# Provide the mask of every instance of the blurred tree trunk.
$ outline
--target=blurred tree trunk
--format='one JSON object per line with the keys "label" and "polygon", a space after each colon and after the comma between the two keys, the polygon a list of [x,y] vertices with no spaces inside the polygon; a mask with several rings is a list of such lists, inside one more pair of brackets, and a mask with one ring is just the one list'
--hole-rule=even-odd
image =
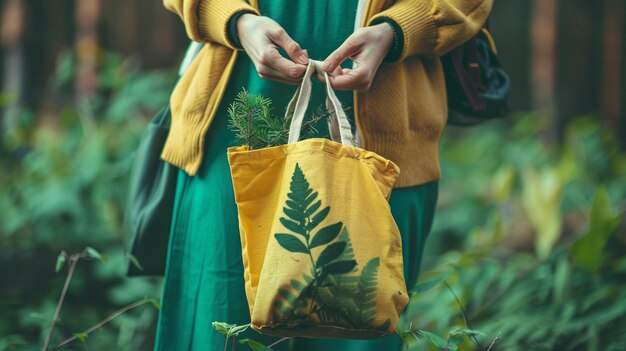
{"label": "blurred tree trunk", "polygon": [[499,56],[512,81],[512,90],[509,105],[511,111],[527,110],[532,107],[531,86],[531,66],[530,62],[531,42],[530,28],[532,1],[524,0],[495,1],[491,14],[493,35],[497,45]]}
{"label": "blurred tree trunk", "polygon": [[623,1],[608,0],[604,0],[605,6],[605,12],[603,24],[603,45],[602,80],[601,99],[602,115],[606,122],[615,127],[619,119],[621,105],[620,101],[622,85],[621,78],[622,78],[621,69],[623,51],[622,44],[624,27],[623,24],[625,7]]}
{"label": "blurred tree trunk", "polygon": [[100,52],[100,48],[98,32],[98,27],[101,11],[100,0],[80,0],[76,2],[75,18],[76,28],[76,37],[75,41],[76,53],[76,63],[77,61],[75,82],[76,96],[79,100],[84,97],[89,97],[96,93],[98,86],[98,60]]}
{"label": "blurred tree trunk", "polygon": [[107,0],[102,4],[103,8],[103,23],[102,40],[105,46],[115,51],[126,53],[133,53],[139,50],[138,46],[140,31],[140,24],[137,20],[141,14],[138,11],[137,1],[117,0]]}
{"label": "blurred tree trunk", "polygon": [[46,91],[50,75],[54,72],[57,56],[61,48],[67,48],[70,42],[72,25],[73,21],[68,21],[68,15],[72,13],[71,0],[57,0],[53,2],[36,0],[8,0],[3,3],[0,26],[3,65],[2,82],[2,91],[11,91],[19,95],[19,103],[24,107],[31,109],[37,109],[42,101],[47,96]]}
{"label": "blurred tree trunk", "polygon": [[554,141],[556,137],[555,129],[559,127],[555,120],[556,111],[555,101],[556,55],[557,19],[559,0],[535,0],[533,3],[533,9],[531,22],[532,36],[532,85],[533,89],[532,94],[533,108],[546,109],[546,114],[550,117],[551,123],[551,132],[548,138]]}
{"label": "blurred tree trunk", "polygon": [[624,85],[626,82],[624,72],[624,50],[625,52],[624,37],[625,25],[624,25],[626,6],[623,1],[609,0],[604,0],[603,43],[603,58],[602,68],[603,66],[601,97],[601,109],[603,119],[612,127],[617,129],[622,146],[626,145],[625,139],[626,137],[626,121],[624,121],[624,114],[626,114],[626,106],[623,100],[626,96],[624,96]]}
{"label": "blurred tree trunk", "polygon": [[601,1],[578,0],[568,0],[565,5],[559,7],[558,15],[557,44],[557,59],[558,65],[556,81],[556,118],[553,127],[553,133],[560,140],[567,123],[577,116],[600,112],[600,87],[602,83],[602,23],[603,7]]}
{"label": "blurred tree trunk", "polygon": [[621,98],[620,119],[618,123],[619,137],[622,150],[626,151],[626,26],[624,23],[625,19],[623,15],[622,20],[622,27],[621,34],[622,32],[621,45],[622,56],[621,59],[621,83],[622,81],[621,90]]}
{"label": "blurred tree trunk", "polygon": [[190,42],[190,40],[187,36],[182,22],[179,17],[164,8],[162,1],[157,1],[158,6],[154,6],[154,0],[140,0],[138,1],[145,10],[140,18],[142,21],[142,42],[141,49],[145,52],[150,52],[150,56],[145,56],[144,59],[148,68],[178,66],[186,49]]}
{"label": "blurred tree trunk", "polygon": [[25,105],[32,109],[38,109],[42,102],[52,98],[48,91],[50,77],[55,70],[59,51],[70,47],[73,31],[73,23],[71,19],[73,0],[58,0],[52,1],[30,0],[23,0],[27,7],[26,21],[27,25],[26,34],[23,42],[25,55],[24,59],[26,83],[24,87]]}
{"label": "blurred tree trunk", "polygon": [[[30,0],[0,0],[0,83],[3,91],[18,91],[23,106],[35,110],[47,105],[56,106],[66,94],[57,90],[53,95],[48,90],[50,77],[54,73],[59,55],[64,50],[75,52],[78,72],[73,87],[75,96],[89,95],[97,89],[97,72],[101,50],[113,51],[123,56],[134,55],[140,58],[144,69],[167,68],[178,65],[188,41],[179,19],[164,8],[161,1],[147,0],[56,0],[52,1]],[[18,28],[19,35],[14,34]]]}
{"label": "blurred tree trunk", "polygon": [[165,9],[161,1],[147,0],[137,0],[130,2],[126,0],[108,0],[103,3],[103,19],[104,27],[102,39],[103,45],[111,50],[140,57],[144,68],[150,69],[174,66],[178,64],[189,41],[186,36],[182,23],[176,16]]}
{"label": "blurred tree trunk", "polygon": [[11,95],[4,98],[11,101],[5,106],[0,105],[0,110],[2,113],[2,120],[0,124],[0,133],[13,127],[17,120],[21,109],[21,98],[24,83],[23,50],[22,42],[24,37],[26,8],[24,2],[20,0],[8,0],[1,9],[0,14],[1,19],[0,26],[0,45],[2,49],[2,82],[0,93]]}

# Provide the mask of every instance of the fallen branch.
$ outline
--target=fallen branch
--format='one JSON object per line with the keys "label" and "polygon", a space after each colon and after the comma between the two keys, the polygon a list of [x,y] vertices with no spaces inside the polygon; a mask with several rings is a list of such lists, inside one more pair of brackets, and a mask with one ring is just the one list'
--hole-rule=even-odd
{"label": "fallen branch", "polygon": [[65,256],[70,261],[68,273],[66,277],[65,283],[60,297],[57,306],[56,310],[54,315],[44,343],[42,347],[42,351],[47,351],[55,328],[57,322],[60,314],[61,309],[65,299],[66,294],[77,264],[80,259],[89,256],[86,251],[68,256],[66,252],[62,251],[61,255]]}
{"label": "fallen branch", "polygon": [[[116,311],[101,321],[89,328],[82,332],[77,334],[83,335],[87,335],[92,332],[96,330],[109,322],[118,316],[130,310],[145,304],[151,302],[151,299],[145,298],[141,300],[125,306]],[[79,338],[75,335],[70,337],[56,345],[55,348],[56,349],[60,348]]]}

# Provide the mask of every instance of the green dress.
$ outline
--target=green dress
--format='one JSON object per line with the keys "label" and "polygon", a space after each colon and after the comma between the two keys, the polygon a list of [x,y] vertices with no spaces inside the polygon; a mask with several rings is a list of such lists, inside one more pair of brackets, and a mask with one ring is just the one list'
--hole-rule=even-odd
{"label": "green dress", "polygon": [[[212,330],[211,323],[217,321],[240,324],[249,323],[249,312],[245,295],[237,212],[226,153],[227,148],[233,145],[234,134],[227,128],[227,108],[241,89],[245,88],[252,94],[259,94],[272,99],[275,112],[281,116],[289,100],[295,91],[295,87],[259,78],[254,66],[245,53],[240,53],[221,104],[206,136],[203,161],[197,176],[191,177],[183,172],[179,172],[172,222],[165,279],[155,345],[156,351],[224,350],[225,337]],[[260,12],[276,21],[315,59],[323,60],[353,32],[357,0],[334,1],[330,0],[259,0]],[[438,190],[436,181],[424,185],[394,190],[390,199],[391,210],[402,235],[406,278],[409,287],[415,284],[419,271],[423,247],[433,219]],[[351,351],[400,350],[400,338],[394,335],[374,340],[327,340],[298,338],[277,345],[274,350],[318,351],[333,350]],[[323,86],[315,81],[311,106],[322,106],[324,101]],[[249,331],[244,335],[269,345],[276,339]],[[337,95],[345,107],[352,107],[352,92],[338,91]],[[327,137],[328,131],[319,127],[320,137]],[[250,350],[247,346],[237,345],[236,350]],[[352,119],[351,108],[347,114]]]}

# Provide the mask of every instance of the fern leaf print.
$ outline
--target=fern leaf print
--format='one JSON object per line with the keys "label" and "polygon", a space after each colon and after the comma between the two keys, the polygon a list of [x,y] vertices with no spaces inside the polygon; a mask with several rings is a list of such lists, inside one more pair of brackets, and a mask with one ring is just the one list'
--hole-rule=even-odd
{"label": "fern leaf print", "polygon": [[282,287],[274,303],[274,318],[279,323],[302,328],[311,325],[322,324],[346,328],[363,329],[380,329],[389,326],[385,323],[376,326],[376,296],[380,258],[376,257],[369,260],[359,272],[348,230],[342,222],[330,223],[326,220],[331,210],[331,206],[325,206],[306,178],[300,166],[296,164],[290,183],[290,188],[279,220],[285,230],[274,234],[274,238],[283,249],[295,255],[300,255],[310,262],[311,272],[303,273],[301,279],[293,279]]}

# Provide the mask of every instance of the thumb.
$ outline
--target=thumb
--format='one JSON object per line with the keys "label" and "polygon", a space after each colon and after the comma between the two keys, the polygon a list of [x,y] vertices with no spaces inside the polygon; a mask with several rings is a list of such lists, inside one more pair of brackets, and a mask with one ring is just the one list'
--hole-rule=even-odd
{"label": "thumb", "polygon": [[284,29],[281,29],[273,40],[278,46],[285,50],[287,54],[294,62],[302,64],[308,64],[309,58],[306,50],[302,50],[299,44],[290,37]]}
{"label": "thumb", "polygon": [[323,70],[329,73],[334,72],[339,65],[348,58],[354,55],[360,46],[357,43],[355,38],[352,36],[347,38],[339,48],[338,48],[326,58],[322,66]]}

